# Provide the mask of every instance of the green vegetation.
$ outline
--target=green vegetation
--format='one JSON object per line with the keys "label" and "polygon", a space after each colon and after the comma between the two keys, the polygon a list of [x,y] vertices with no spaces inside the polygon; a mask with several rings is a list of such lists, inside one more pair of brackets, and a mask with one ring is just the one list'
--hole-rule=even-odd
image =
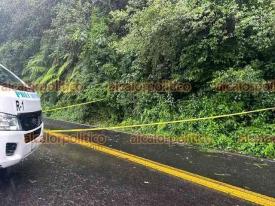
{"label": "green vegetation", "polygon": [[[101,125],[109,125],[157,122],[232,113],[275,106],[274,81],[272,89],[271,81],[275,79],[275,3],[271,0],[135,0],[111,0],[107,1],[71,0],[19,0],[12,4],[7,0],[0,2],[0,20],[2,27],[0,34],[0,61],[28,81],[38,84],[51,84],[57,81],[76,82],[82,85],[83,91],[67,93],[61,92],[43,92],[42,97],[45,107],[54,107],[105,98],[105,101],[88,106],[50,114],[54,117]],[[180,137],[188,135],[200,137],[204,136],[212,140],[202,143],[208,148],[217,148],[223,150],[238,151],[263,157],[275,158],[275,141],[253,141],[253,138],[275,136],[275,112],[264,112],[258,114],[188,123],[142,128],[135,132],[158,135]],[[191,92],[110,92],[108,85],[114,83],[123,83],[162,82],[165,81],[180,83],[190,82],[192,86]],[[236,88],[230,91],[221,91],[221,85],[246,85],[262,87],[257,91],[254,87],[248,91]],[[244,137],[250,141],[240,141]]]}

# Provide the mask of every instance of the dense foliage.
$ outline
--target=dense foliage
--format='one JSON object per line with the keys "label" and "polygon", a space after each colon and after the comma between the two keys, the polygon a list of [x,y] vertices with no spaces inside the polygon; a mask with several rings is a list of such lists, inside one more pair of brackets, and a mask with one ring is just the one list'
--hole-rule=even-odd
{"label": "dense foliage", "polygon": [[[2,27],[0,34],[0,61],[30,82],[38,84],[51,84],[57,81],[74,82],[82,85],[83,90],[79,92],[43,92],[42,97],[45,107],[52,107],[103,98],[105,101],[84,107],[52,114],[52,116],[96,124],[122,124],[145,123],[218,115],[274,106],[275,100],[274,86],[275,72],[275,5],[272,0],[129,0],[92,1],[88,0],[13,0],[11,5],[8,0],[3,0],[0,4],[0,20]],[[188,123],[141,128],[138,132],[181,138],[187,141],[192,137],[199,139],[198,143],[215,148],[239,151],[265,157],[275,157],[275,141],[258,141],[259,137],[272,137],[275,133],[275,114],[271,112],[264,112],[258,114]],[[164,81],[176,84],[189,82],[192,86],[191,92],[111,92],[108,85],[116,83],[136,83],[151,82],[155,83]],[[234,86],[250,84],[250,90],[242,88],[229,90],[224,85]],[[206,137],[211,141],[201,141]],[[242,141],[244,137],[248,141]]]}

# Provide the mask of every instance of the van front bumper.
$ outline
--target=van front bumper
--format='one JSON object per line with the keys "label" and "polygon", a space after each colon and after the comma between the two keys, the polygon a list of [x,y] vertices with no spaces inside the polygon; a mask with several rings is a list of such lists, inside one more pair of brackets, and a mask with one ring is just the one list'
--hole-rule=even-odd
{"label": "van front bumper", "polygon": [[[6,168],[14,165],[19,163],[20,162],[35,151],[43,141],[43,133],[44,125],[42,124],[41,126],[33,130],[29,131],[0,131],[0,168]],[[41,131],[38,137],[31,141],[27,143],[25,141],[25,135],[30,134],[34,132],[39,130]],[[7,144],[16,144],[16,149],[15,149],[13,154],[11,155],[12,154],[7,155]]]}

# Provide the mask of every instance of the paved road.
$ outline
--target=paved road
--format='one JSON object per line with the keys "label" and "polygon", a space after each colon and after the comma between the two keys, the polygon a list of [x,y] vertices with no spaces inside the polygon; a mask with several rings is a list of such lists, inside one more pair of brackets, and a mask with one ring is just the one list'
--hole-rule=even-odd
{"label": "paved road", "polygon": [[39,205],[181,205],[249,205],[249,204],[226,196],[217,192],[173,178],[125,161],[111,157],[77,145],[45,145],[20,165],[13,168],[9,178],[0,177],[0,206],[12,205],[10,206],[22,205],[26,206]]}
{"label": "paved road", "polygon": [[[185,145],[173,144],[132,144],[131,141],[132,135],[117,132],[107,131],[96,132],[88,133],[88,136],[102,136],[106,138],[106,146],[123,151],[158,162],[180,169],[223,182],[269,196],[275,197],[275,161],[255,158],[235,154],[214,152],[209,152],[201,151],[196,148]],[[53,129],[66,128],[64,129],[81,128],[87,128],[86,126],[62,121],[50,120],[46,120],[47,127]],[[81,135],[82,138],[85,135]]]}
{"label": "paved road", "polygon": [[[21,164],[14,167],[8,177],[0,173],[0,205],[24,205],[28,206],[37,205],[181,205],[251,205],[250,203],[235,199],[224,194],[162,174],[144,167],[91,150],[78,145],[64,144],[56,145],[43,145],[40,149]],[[79,127],[79,125],[72,125],[58,122],[50,121],[56,126],[60,128],[64,124],[68,127]],[[117,140],[119,132],[110,136]],[[152,154],[153,148],[150,152],[144,152],[144,156]],[[162,161],[168,162],[169,158]],[[111,144],[109,139],[107,144]]]}

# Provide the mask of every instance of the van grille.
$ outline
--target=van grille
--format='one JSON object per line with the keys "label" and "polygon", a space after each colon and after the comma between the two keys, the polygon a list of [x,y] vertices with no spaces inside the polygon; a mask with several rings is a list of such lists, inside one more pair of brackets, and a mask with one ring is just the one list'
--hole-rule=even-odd
{"label": "van grille", "polygon": [[37,111],[39,112],[27,113],[19,114],[18,117],[19,120],[22,128],[22,130],[27,131],[32,130],[38,127],[42,124],[42,113],[41,111]]}

